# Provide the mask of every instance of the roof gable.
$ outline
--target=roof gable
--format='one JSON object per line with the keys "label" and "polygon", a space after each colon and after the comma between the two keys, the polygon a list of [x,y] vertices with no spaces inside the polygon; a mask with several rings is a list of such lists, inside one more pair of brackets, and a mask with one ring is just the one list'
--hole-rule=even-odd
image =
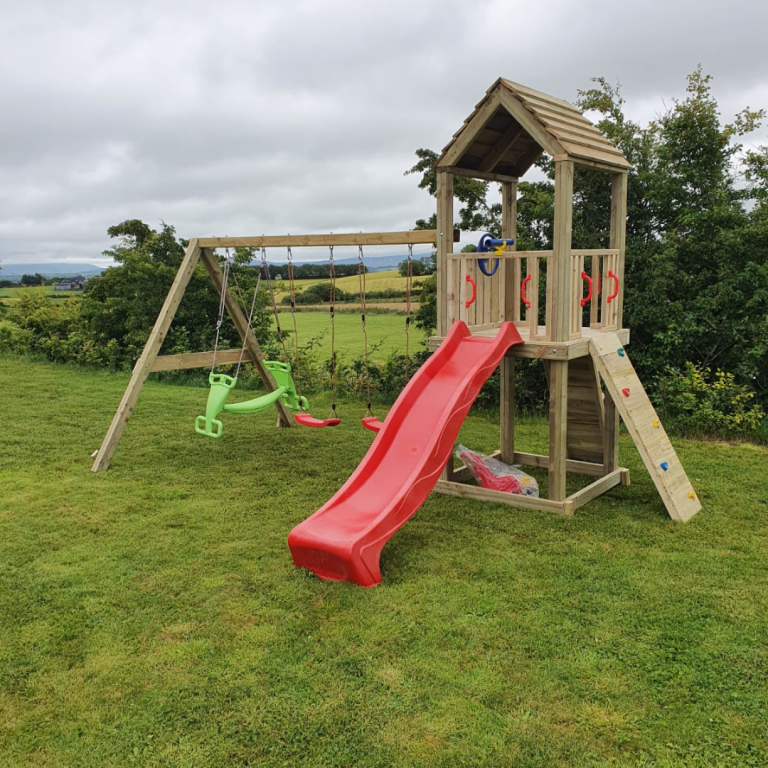
{"label": "roof gable", "polygon": [[578,163],[600,167],[605,170],[626,171],[630,166],[619,150],[591,123],[574,107],[567,102],[507,80],[498,79],[442,152],[437,165],[455,167],[469,171],[498,174],[514,177],[522,176],[542,153],[546,152],[556,159],[572,159]]}

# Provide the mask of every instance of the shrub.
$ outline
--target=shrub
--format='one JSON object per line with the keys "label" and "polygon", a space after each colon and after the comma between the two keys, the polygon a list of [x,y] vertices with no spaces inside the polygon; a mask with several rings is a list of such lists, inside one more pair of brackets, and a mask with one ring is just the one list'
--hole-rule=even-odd
{"label": "shrub", "polygon": [[12,321],[6,320],[0,320],[0,352],[6,352],[21,353],[30,352],[34,341],[34,334],[29,330],[21,327]]}
{"label": "shrub", "polygon": [[729,434],[743,435],[757,432],[765,416],[764,410],[755,402],[755,394],[748,387],[737,383],[734,374],[717,369],[713,374],[710,370],[687,361],[684,372],[669,368],[658,381],[658,399],[664,414],[682,429],[698,433]]}
{"label": "shrub", "polygon": [[[297,292],[295,298],[297,305],[304,304],[318,304],[330,302],[330,295],[331,285],[328,281],[323,283],[317,283]],[[352,295],[336,287],[335,296],[335,302],[343,302],[351,299]],[[281,300],[282,304],[290,304],[290,295],[286,295]]]}

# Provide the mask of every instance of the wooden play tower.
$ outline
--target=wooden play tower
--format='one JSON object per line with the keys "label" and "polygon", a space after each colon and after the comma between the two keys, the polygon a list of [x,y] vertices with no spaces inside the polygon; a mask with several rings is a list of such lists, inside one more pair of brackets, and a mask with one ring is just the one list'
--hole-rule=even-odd
{"label": "wooden play tower", "polygon": [[[629,471],[618,464],[619,414],[625,422],[672,518],[687,521],[700,509],[700,503],[624,349],[629,340],[629,330],[622,327],[628,163],[619,150],[570,103],[503,79],[496,80],[437,160],[437,263],[438,307],[437,336],[430,341],[435,348],[455,321],[464,320],[473,334],[494,335],[505,320],[514,322],[525,342],[510,349],[501,367],[500,459],[505,462],[548,468],[548,499],[532,499],[465,484],[469,471],[449,465],[434,490],[442,493],[568,514],[616,485],[629,483]],[[553,250],[520,251],[513,245],[500,254],[490,253],[489,265],[499,256],[499,269],[489,278],[478,269],[478,254],[453,252],[453,179],[455,175],[501,183],[502,194],[501,238],[516,238],[517,181],[545,151],[554,159],[555,171]],[[515,450],[514,370],[516,358],[542,359],[549,381],[549,456],[524,453]],[[611,185],[610,239],[607,249],[572,249],[573,177],[577,169],[609,174]],[[566,488],[567,472],[597,477],[594,482],[569,496]],[[468,284],[476,284],[476,299],[467,307]]]}

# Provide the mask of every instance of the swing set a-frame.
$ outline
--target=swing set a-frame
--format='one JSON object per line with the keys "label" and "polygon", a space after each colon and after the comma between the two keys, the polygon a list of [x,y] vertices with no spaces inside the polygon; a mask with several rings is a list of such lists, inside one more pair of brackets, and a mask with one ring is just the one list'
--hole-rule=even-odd
{"label": "swing set a-frame", "polygon": [[[260,249],[306,247],[362,246],[431,245],[437,241],[437,230],[414,230],[397,232],[240,237],[211,237],[190,240],[180,267],[142,352],[133,369],[131,378],[100,447],[95,454],[91,472],[98,472],[108,468],[147,379],[154,372],[189,369],[250,362],[261,379],[267,392],[260,401],[265,407],[273,405],[277,412],[277,427],[288,428],[294,424],[294,418],[285,402],[283,369],[265,359],[248,317],[230,287],[216,255],[216,249],[243,247]],[[242,341],[242,348],[195,353],[160,355],[161,348],[197,263],[202,263],[216,291],[222,298],[222,306],[232,321]],[[305,413],[297,421],[308,426],[317,426],[334,420],[317,420]],[[226,410],[248,412],[254,408],[246,403],[226,406]],[[227,382],[222,381],[222,407],[228,391]],[[454,232],[453,239],[458,241],[458,232]]]}

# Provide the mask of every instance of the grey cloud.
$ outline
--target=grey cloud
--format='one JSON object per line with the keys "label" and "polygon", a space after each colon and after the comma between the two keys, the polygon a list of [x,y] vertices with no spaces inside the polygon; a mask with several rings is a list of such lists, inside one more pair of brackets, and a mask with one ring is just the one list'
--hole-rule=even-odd
{"label": "grey cloud", "polygon": [[78,1],[15,3],[2,0],[3,27],[0,31],[0,93],[5,110],[0,126],[0,257],[3,261],[96,260],[107,245],[106,227],[127,218],[172,222],[181,236],[406,228],[432,211],[432,202],[403,171],[412,164],[416,147],[442,148],[495,78],[502,75],[570,100],[597,74],[622,82],[632,117],[647,121],[672,97],[683,95],[685,77],[699,62],[716,78],[713,85],[726,117],[747,104],[768,107],[764,37],[768,17],[765,4],[740,0],[725,7],[713,2],[616,2],[549,0],[534,5],[517,0],[357,2],[334,0],[295,3],[234,0],[216,3],[169,0],[128,3]]}

